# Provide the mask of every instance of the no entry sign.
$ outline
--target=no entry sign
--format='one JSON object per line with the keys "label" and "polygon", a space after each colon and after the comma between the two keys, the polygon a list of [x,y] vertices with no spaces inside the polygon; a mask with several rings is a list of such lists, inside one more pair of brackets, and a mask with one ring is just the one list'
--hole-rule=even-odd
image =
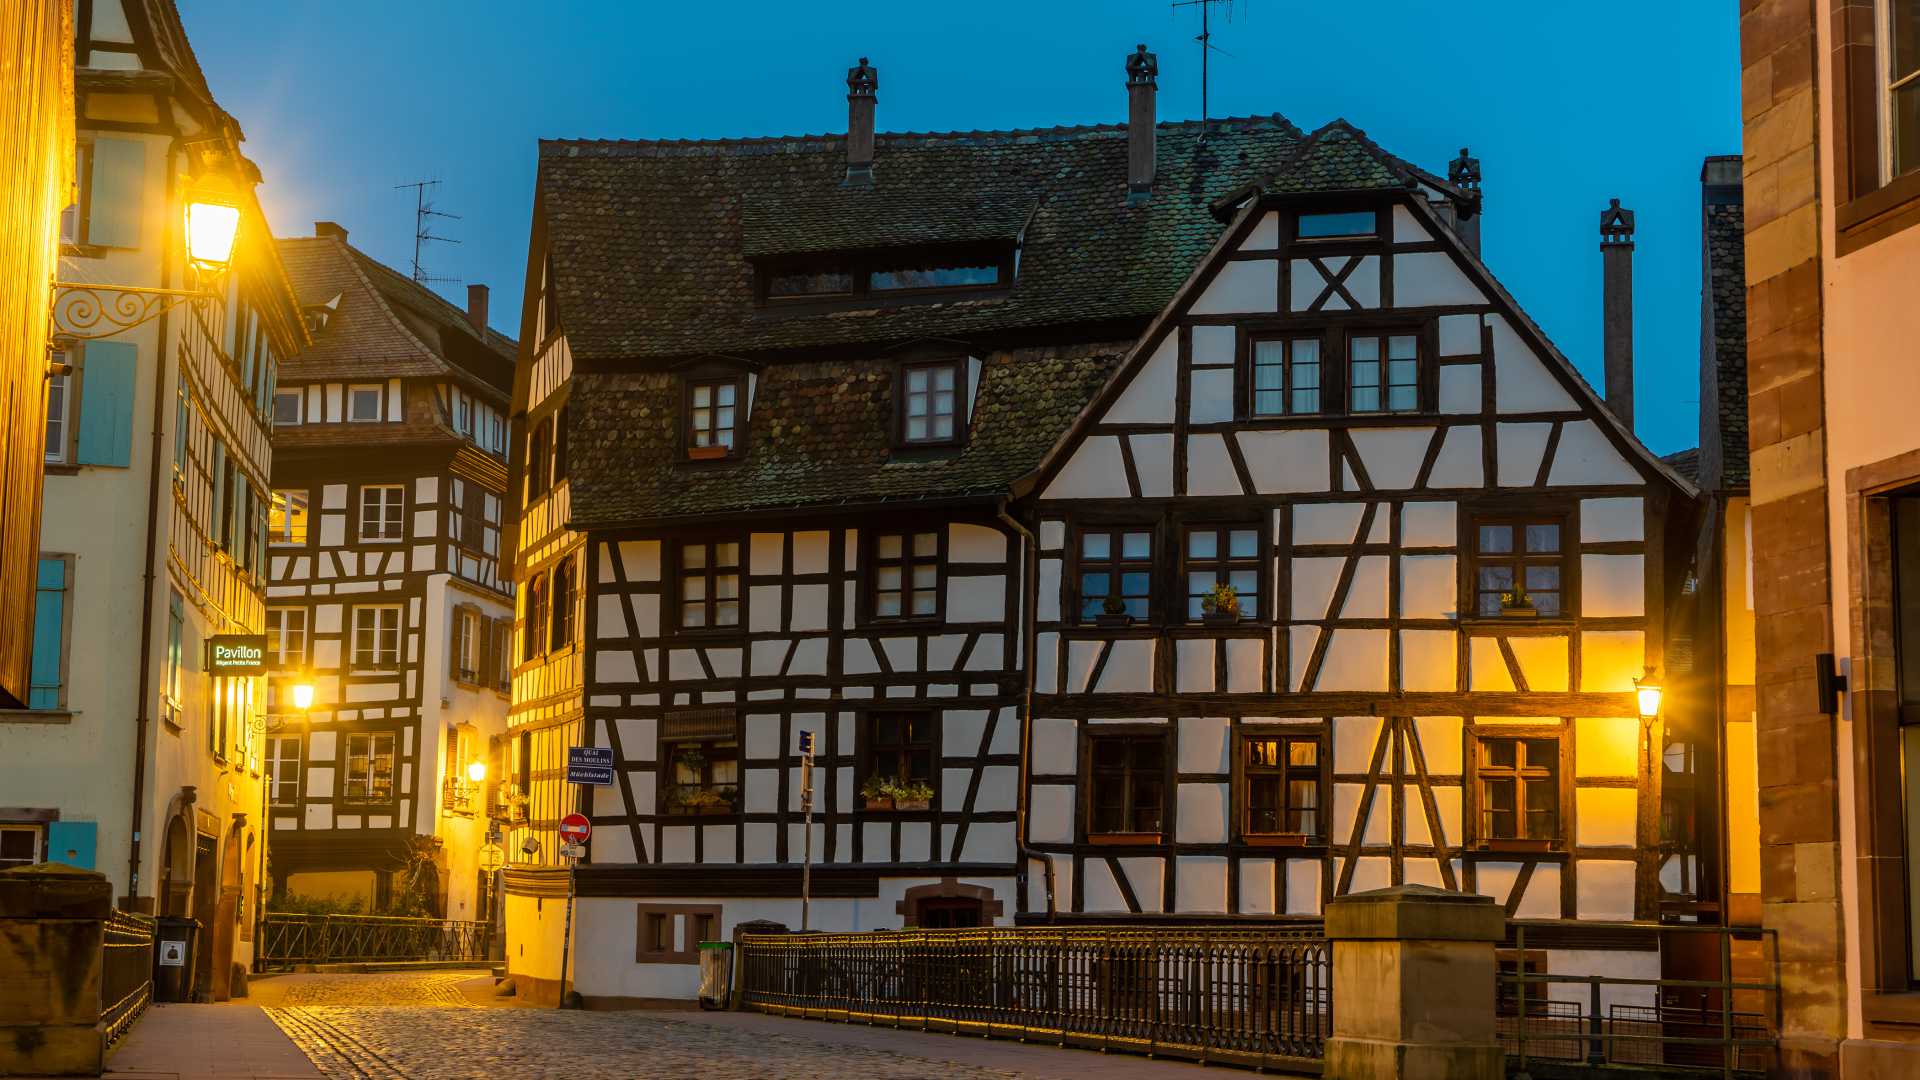
{"label": "no entry sign", "polygon": [[566,815],[560,822],[559,833],[563,840],[571,844],[583,843],[588,839],[591,829],[587,816],[577,813]]}

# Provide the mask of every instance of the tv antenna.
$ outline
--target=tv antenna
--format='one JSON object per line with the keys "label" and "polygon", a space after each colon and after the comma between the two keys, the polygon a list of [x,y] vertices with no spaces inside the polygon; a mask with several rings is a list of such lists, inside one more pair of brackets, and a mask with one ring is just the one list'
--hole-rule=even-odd
{"label": "tv antenna", "polygon": [[412,189],[416,191],[415,235],[411,277],[415,283],[424,285],[436,282],[454,282],[462,279],[453,277],[429,275],[420,260],[424,246],[432,242],[459,244],[461,240],[435,235],[432,231],[432,218],[460,219],[460,215],[440,211],[426,198],[427,190],[440,184],[440,179],[395,185],[395,190]]}
{"label": "tv antenna", "polygon": [[1211,45],[1210,14],[1216,5],[1223,6],[1227,20],[1231,21],[1236,0],[1173,0],[1171,7],[1176,10],[1191,7],[1199,7],[1201,14],[1201,33],[1194,38],[1201,45],[1201,107],[1202,115],[1201,138],[1203,142],[1209,129],[1209,64],[1210,54],[1217,51],[1226,56],[1233,55]]}

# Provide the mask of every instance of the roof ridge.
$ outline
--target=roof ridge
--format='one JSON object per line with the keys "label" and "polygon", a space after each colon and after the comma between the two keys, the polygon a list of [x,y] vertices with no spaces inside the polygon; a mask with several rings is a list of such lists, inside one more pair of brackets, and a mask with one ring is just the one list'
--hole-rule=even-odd
{"label": "roof ridge", "polygon": [[[470,332],[473,328],[466,311],[428,287],[407,277],[345,241],[341,241],[352,255],[376,268],[379,272],[392,278],[414,293],[428,298],[442,309],[449,321]],[[497,333],[489,327],[484,329],[480,339],[483,346],[492,348],[492,342],[486,340],[487,335],[499,337],[502,341],[518,345],[514,340]]]}
{"label": "roof ridge", "polygon": [[[724,148],[799,143],[838,143],[845,140],[845,133],[828,133],[693,139],[539,139],[540,156],[554,155],[569,149],[635,149]],[[925,131],[877,131],[875,141],[912,139],[925,140],[1017,139],[1022,138],[1122,134],[1128,129],[1126,123],[1105,123],[1022,128]],[[1302,129],[1278,112],[1196,120],[1167,120],[1155,122],[1156,131],[1208,127],[1216,130],[1225,127],[1245,128],[1274,123],[1298,137],[1305,137]]]}

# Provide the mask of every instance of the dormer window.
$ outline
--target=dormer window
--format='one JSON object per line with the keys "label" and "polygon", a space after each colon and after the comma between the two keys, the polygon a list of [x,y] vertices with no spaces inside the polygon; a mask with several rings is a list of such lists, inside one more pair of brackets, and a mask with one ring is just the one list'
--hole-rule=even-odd
{"label": "dormer window", "polygon": [[874,292],[897,290],[992,287],[1001,283],[999,265],[988,263],[972,264],[936,261],[874,269],[869,280],[869,287]]}
{"label": "dormer window", "polygon": [[1011,285],[1014,274],[1014,253],[1011,244],[962,244],[928,248],[860,253],[841,253],[770,258],[756,264],[759,302],[772,306],[802,305],[812,302],[841,306],[863,303],[896,303],[957,292],[1003,289]]}
{"label": "dormer window", "polygon": [[945,445],[957,442],[965,424],[958,391],[960,383],[960,362],[956,359],[902,366],[900,377],[900,444],[907,446]]}
{"label": "dormer window", "polygon": [[769,298],[814,297],[849,295],[853,292],[853,274],[845,267],[826,267],[796,268],[792,271],[773,274],[767,278],[766,292]]}
{"label": "dormer window", "polygon": [[1303,240],[1369,237],[1376,235],[1378,227],[1376,212],[1371,210],[1362,211],[1330,213],[1304,213],[1297,216],[1296,238]]}
{"label": "dormer window", "polygon": [[742,388],[740,379],[730,378],[691,380],[687,385],[685,438],[688,458],[696,460],[725,458],[735,453],[741,410]]}

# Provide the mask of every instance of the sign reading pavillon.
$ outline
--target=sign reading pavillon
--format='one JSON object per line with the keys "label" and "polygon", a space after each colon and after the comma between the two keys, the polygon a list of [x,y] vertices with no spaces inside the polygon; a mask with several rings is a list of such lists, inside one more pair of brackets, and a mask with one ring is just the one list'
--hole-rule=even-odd
{"label": "sign reading pavillon", "polygon": [[267,639],[265,635],[215,635],[206,640],[206,663],[208,673],[215,676],[253,676],[266,674]]}

